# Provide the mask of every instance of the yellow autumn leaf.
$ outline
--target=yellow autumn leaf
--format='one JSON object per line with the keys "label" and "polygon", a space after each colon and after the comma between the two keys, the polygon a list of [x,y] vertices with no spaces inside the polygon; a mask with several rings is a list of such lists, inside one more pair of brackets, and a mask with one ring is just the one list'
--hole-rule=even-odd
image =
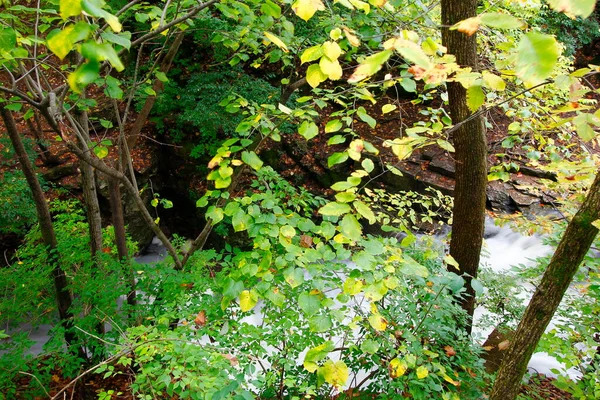
{"label": "yellow autumn leaf", "polygon": [[372,314],[368,319],[370,325],[377,331],[384,331],[387,327],[387,321],[381,315],[377,314]]}
{"label": "yellow autumn leaf", "polygon": [[419,366],[416,371],[417,377],[418,379],[422,379],[428,376],[429,374],[429,372],[425,366]]}
{"label": "yellow autumn leaf", "polygon": [[323,43],[322,47],[324,55],[328,57],[331,60],[337,60],[337,59],[342,53],[342,51],[340,47],[336,42],[332,41],[328,41],[324,43]]}
{"label": "yellow autumn leaf", "polygon": [[468,36],[472,36],[478,29],[480,25],[480,17],[472,17],[461,21],[454,25],[449,29],[453,30],[457,30],[468,35]]}
{"label": "yellow autumn leaf", "polygon": [[296,15],[306,21],[308,21],[317,11],[321,11],[325,10],[325,6],[321,0],[298,0],[292,5],[292,9],[296,14]]}
{"label": "yellow autumn leaf", "polygon": [[289,52],[289,50],[286,45],[280,38],[273,34],[265,30],[264,34],[267,39],[278,47],[285,52]]}
{"label": "yellow autumn leaf", "polygon": [[322,73],[326,75],[332,80],[337,80],[341,78],[343,73],[342,68],[337,59],[331,60],[325,56],[320,59],[319,66]]}
{"label": "yellow autumn leaf", "polygon": [[395,359],[391,360],[389,365],[390,369],[390,376],[393,378],[401,377],[402,376],[406,373],[407,369],[407,364],[404,360],[400,360],[397,358],[393,358]]}
{"label": "yellow autumn leaf", "polygon": [[346,37],[351,46],[356,47],[360,46],[360,41],[357,36],[353,35],[354,31],[346,27],[343,27],[345,37]]}
{"label": "yellow autumn leaf", "polygon": [[253,290],[251,291],[245,290],[240,293],[240,298],[239,300],[241,311],[244,312],[251,310],[256,305],[258,301],[258,297],[257,293]]}

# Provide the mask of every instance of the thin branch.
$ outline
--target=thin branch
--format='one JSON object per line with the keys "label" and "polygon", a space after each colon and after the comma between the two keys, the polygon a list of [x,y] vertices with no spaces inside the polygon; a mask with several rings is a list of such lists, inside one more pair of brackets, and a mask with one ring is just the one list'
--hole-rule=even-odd
{"label": "thin branch", "polygon": [[142,36],[131,43],[131,47],[135,46],[159,35],[163,32],[180,23],[194,16],[204,9],[210,6],[219,2],[221,0],[210,0],[194,8],[186,14],[166,24],[161,27]]}

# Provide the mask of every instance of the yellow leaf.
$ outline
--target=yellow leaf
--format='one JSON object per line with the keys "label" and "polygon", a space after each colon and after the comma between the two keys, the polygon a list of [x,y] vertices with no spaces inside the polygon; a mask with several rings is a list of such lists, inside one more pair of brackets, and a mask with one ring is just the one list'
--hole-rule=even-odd
{"label": "yellow leaf", "polygon": [[258,301],[258,297],[257,293],[253,290],[251,291],[245,290],[240,293],[240,299],[239,299],[241,311],[244,312],[251,310],[256,305]]}
{"label": "yellow leaf", "polygon": [[317,373],[318,377],[328,383],[337,388],[338,388],[344,385],[348,379],[349,375],[349,371],[348,368],[344,362],[340,360],[335,362],[329,359],[323,366],[318,369]]}
{"label": "yellow leaf", "polygon": [[306,77],[307,81],[311,87],[315,88],[322,82],[326,80],[328,76],[322,72],[318,64],[313,64],[308,67]]}
{"label": "yellow leaf", "polygon": [[377,314],[372,314],[368,319],[370,325],[377,331],[384,331],[387,327],[387,321],[381,315]]}
{"label": "yellow leaf", "polygon": [[480,17],[472,17],[459,22],[450,28],[452,30],[457,30],[470,36],[474,34],[478,29],[480,25]]}
{"label": "yellow leaf", "polygon": [[419,366],[416,371],[417,377],[418,379],[422,379],[428,376],[429,374],[429,372],[425,366]]}
{"label": "yellow leaf", "polygon": [[274,44],[285,52],[289,52],[289,51],[286,45],[280,38],[273,34],[267,31],[266,31],[264,32],[263,32],[266,38]]}
{"label": "yellow leaf", "polygon": [[347,39],[351,46],[356,47],[360,46],[360,41],[357,36],[353,35],[354,31],[346,27],[343,27],[344,33]]}
{"label": "yellow leaf", "polygon": [[321,58],[319,64],[320,68],[323,74],[327,75],[331,80],[337,80],[341,78],[343,72],[341,66],[336,58],[333,62],[327,57],[325,56]]}
{"label": "yellow leaf", "polygon": [[407,364],[404,360],[400,360],[397,358],[393,358],[395,359],[391,360],[389,365],[390,369],[390,376],[393,378],[401,377],[402,376],[406,373],[407,369]]}
{"label": "yellow leaf", "polygon": [[321,0],[298,0],[292,5],[292,9],[296,14],[296,15],[306,21],[308,21],[317,11],[321,11],[325,10],[325,6]]}
{"label": "yellow leaf", "polygon": [[331,60],[337,60],[337,58],[341,55],[342,51],[339,45],[335,42],[331,41],[326,41],[322,46],[324,55],[328,57]]}

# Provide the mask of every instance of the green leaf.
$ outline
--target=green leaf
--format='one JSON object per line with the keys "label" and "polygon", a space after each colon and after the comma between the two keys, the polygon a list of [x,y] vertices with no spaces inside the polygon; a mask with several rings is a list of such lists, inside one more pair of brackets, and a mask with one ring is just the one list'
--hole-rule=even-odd
{"label": "green leaf", "polygon": [[362,162],[361,164],[367,173],[371,173],[374,170],[375,166],[374,162],[370,159],[369,158],[365,158]]}
{"label": "green leaf", "polygon": [[22,109],[23,105],[23,103],[10,103],[6,105],[5,108],[11,111],[18,112]]}
{"label": "green leaf", "polygon": [[317,377],[320,382],[326,382],[335,387],[338,388],[342,387],[348,379],[349,375],[349,371],[347,365],[342,361],[336,361],[328,360],[324,365],[317,370]]}
{"label": "green leaf", "polygon": [[249,226],[254,222],[251,216],[247,214],[244,210],[240,209],[232,216],[232,225],[236,233],[242,231],[247,230]]}
{"label": "green leaf", "polygon": [[345,162],[348,158],[348,153],[346,152],[336,152],[334,153],[328,157],[328,167],[330,168],[334,166],[335,165]]}
{"label": "green leaf", "polygon": [[281,17],[281,9],[279,5],[270,0],[264,0],[261,5],[261,12],[267,15],[277,19]]}
{"label": "green leaf", "polygon": [[314,316],[309,319],[309,327],[312,332],[320,333],[329,331],[333,326],[331,318],[328,314],[319,314]]}
{"label": "green leaf", "polygon": [[363,353],[372,354],[376,354],[381,346],[379,342],[371,339],[367,339],[361,343],[361,344],[360,348]]}
{"label": "green leaf", "polygon": [[401,265],[399,271],[404,274],[411,276],[418,276],[424,278],[428,276],[429,272],[427,268],[419,263],[409,256],[403,254],[403,258],[401,261]]}
{"label": "green leaf", "polygon": [[291,267],[283,271],[283,275],[285,280],[293,289],[301,285],[304,281],[304,270],[300,268]]}
{"label": "green leaf", "polygon": [[255,152],[251,151],[245,151],[241,153],[241,158],[244,163],[248,165],[252,168],[257,171],[263,166],[263,162],[260,159],[256,154]]}
{"label": "green leaf", "polygon": [[368,124],[371,128],[375,128],[377,123],[375,119],[368,115],[365,108],[361,106],[357,110],[357,114],[360,119],[364,122]]}
{"label": "green leaf", "polygon": [[298,130],[298,133],[307,140],[309,140],[317,136],[319,132],[317,125],[313,122],[311,121],[304,121],[300,126]]}
{"label": "green leaf", "polygon": [[295,235],[296,237],[296,232],[295,228],[289,225],[285,225],[279,228],[279,230],[281,235],[287,238],[293,238]]}
{"label": "green leaf", "polygon": [[306,77],[307,81],[312,88],[316,88],[322,82],[326,80],[328,76],[322,72],[318,64],[314,64],[309,66],[307,70]]}
{"label": "green leaf", "polygon": [[9,51],[15,47],[17,43],[17,38],[16,31],[9,27],[2,27],[0,30],[0,51]]}
{"label": "green leaf", "polygon": [[162,82],[168,82],[169,80],[167,76],[164,72],[160,71],[157,71],[155,74],[157,79]]}
{"label": "green leaf", "polygon": [[250,291],[245,290],[240,293],[239,301],[241,312],[245,312],[249,311],[255,307],[258,301],[258,294],[254,289]]}
{"label": "green leaf", "polygon": [[317,313],[321,307],[321,303],[318,296],[305,292],[304,292],[299,295],[298,300],[298,305],[300,309],[304,312],[307,317],[311,317]]}
{"label": "green leaf", "polygon": [[576,116],[573,120],[577,133],[583,141],[591,141],[596,137],[597,133],[592,126],[593,125],[597,127],[600,126],[600,119],[593,114],[583,113]]}
{"label": "green leaf", "polygon": [[480,23],[489,27],[501,29],[524,29],[527,25],[525,22],[509,14],[501,13],[484,13],[479,16],[480,20]]}
{"label": "green leaf", "polygon": [[109,75],[106,78],[105,82],[106,86],[105,92],[110,98],[117,99],[122,99],[124,91],[120,88],[120,80],[117,79]]}
{"label": "green leaf", "polygon": [[467,90],[467,105],[470,111],[473,112],[477,111],[485,102],[485,95],[482,88],[481,83],[471,85]]}
{"label": "green leaf", "polygon": [[437,139],[436,142],[441,148],[449,152],[455,152],[455,149],[451,143],[447,141],[442,139]]}
{"label": "green leaf", "polygon": [[341,203],[347,203],[351,202],[356,199],[356,194],[351,192],[345,192],[347,191],[343,192],[340,192],[335,195],[336,200]]}
{"label": "green leaf", "polygon": [[336,119],[328,121],[325,127],[325,133],[330,133],[339,131],[343,126],[343,124],[340,119]]}
{"label": "green leaf", "polygon": [[548,0],[548,2],[553,9],[559,12],[563,12],[574,16],[578,16],[584,18],[584,19],[591,15],[594,10],[595,6],[596,0]]}
{"label": "green leaf", "polygon": [[107,147],[103,146],[95,146],[94,148],[94,152],[99,159],[102,159],[106,157],[109,153],[109,151]]}
{"label": "green leaf", "polygon": [[[131,41],[130,40],[131,36],[131,32],[124,32],[117,34],[107,31],[101,33],[101,37],[106,41],[120,46],[126,49],[130,49],[131,45]],[[160,72],[157,72],[157,77]]]}
{"label": "green leaf", "polygon": [[308,48],[303,52],[300,58],[301,62],[301,64],[308,62],[314,61],[322,57],[324,54],[323,50],[322,45],[317,45]]}
{"label": "green leaf", "polygon": [[106,22],[111,27],[113,31],[117,33],[121,31],[122,27],[117,17],[101,8],[106,4],[101,0],[82,0],[81,4],[84,11],[90,15],[99,18],[103,18]]}
{"label": "green leaf", "polygon": [[404,90],[410,93],[412,92],[416,93],[417,87],[415,80],[408,78],[402,78],[400,82],[400,84]]}
{"label": "green leaf", "polygon": [[91,41],[87,41],[81,45],[81,52],[84,57],[90,60],[94,60],[99,62],[107,60],[116,70],[120,72],[124,69],[124,65],[122,63],[113,47],[108,43],[102,43],[102,44]]}
{"label": "green leaf", "polygon": [[68,76],[68,81],[69,85],[74,92],[79,93],[88,85],[95,81],[99,75],[100,67],[98,63],[94,61],[90,61],[83,64],[76,70]]}
{"label": "green leaf", "polygon": [[334,345],[332,341],[327,341],[317,346],[309,349],[306,354],[303,363],[304,367],[308,372],[312,373],[316,371],[318,367],[317,362],[322,360],[326,358],[329,353],[334,350]]}
{"label": "green leaf", "polygon": [[485,291],[485,289],[482,283],[477,279],[472,279],[471,282],[471,286],[475,292],[476,295],[479,296],[483,295]]}
{"label": "green leaf", "polygon": [[357,200],[353,202],[353,205],[356,210],[362,217],[367,219],[369,222],[369,224],[374,224],[376,221],[376,217],[374,213],[371,209],[371,208],[361,201]]}
{"label": "green leaf", "polygon": [[331,202],[320,208],[318,212],[323,215],[330,216],[339,216],[348,213],[351,209],[349,205],[345,203],[333,202]]}
{"label": "green leaf", "polygon": [[359,241],[362,236],[362,228],[360,224],[354,216],[350,214],[346,214],[340,223],[340,228],[343,235],[347,238],[353,241]]}
{"label": "green leaf", "polygon": [[210,220],[213,225],[214,225],[220,222],[224,218],[224,214],[222,208],[212,206],[210,207],[209,207],[205,214],[205,217]]}
{"label": "green leaf", "polygon": [[531,86],[541,82],[550,76],[558,60],[560,54],[559,45],[554,37],[536,32],[529,32],[523,36],[517,48],[515,69],[516,73],[526,84]]}
{"label": "green leaf", "polygon": [[348,80],[349,83],[356,83],[361,81],[371,76],[380,70],[383,64],[389,59],[392,54],[392,50],[384,50],[384,51],[374,54],[365,58],[355,70],[352,75]]}
{"label": "green leaf", "polygon": [[239,281],[235,281],[229,277],[224,285],[223,292],[223,296],[228,299],[232,300],[238,297],[244,289],[244,284]]}

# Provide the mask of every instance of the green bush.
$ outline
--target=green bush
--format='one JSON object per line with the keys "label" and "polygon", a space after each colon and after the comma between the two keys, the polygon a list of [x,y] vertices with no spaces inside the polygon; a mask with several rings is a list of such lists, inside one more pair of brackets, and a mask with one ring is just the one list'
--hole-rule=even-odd
{"label": "green bush", "polygon": [[25,177],[21,171],[18,170],[13,172],[9,171],[0,176],[0,202],[5,205],[0,210],[0,233],[9,233],[24,234],[30,226],[34,224],[37,220],[36,210],[32,195]]}
{"label": "green bush", "polygon": [[172,137],[176,143],[191,143],[190,153],[193,158],[205,158],[215,153],[222,140],[236,135],[236,127],[243,119],[244,115],[231,113],[219,104],[230,95],[237,94],[251,103],[261,104],[274,102],[278,95],[278,90],[265,81],[246,74],[238,70],[200,73],[195,74],[186,82],[169,81],[165,86],[164,92],[159,96],[153,112],[155,116],[169,115],[169,119],[153,118],[159,131]]}

